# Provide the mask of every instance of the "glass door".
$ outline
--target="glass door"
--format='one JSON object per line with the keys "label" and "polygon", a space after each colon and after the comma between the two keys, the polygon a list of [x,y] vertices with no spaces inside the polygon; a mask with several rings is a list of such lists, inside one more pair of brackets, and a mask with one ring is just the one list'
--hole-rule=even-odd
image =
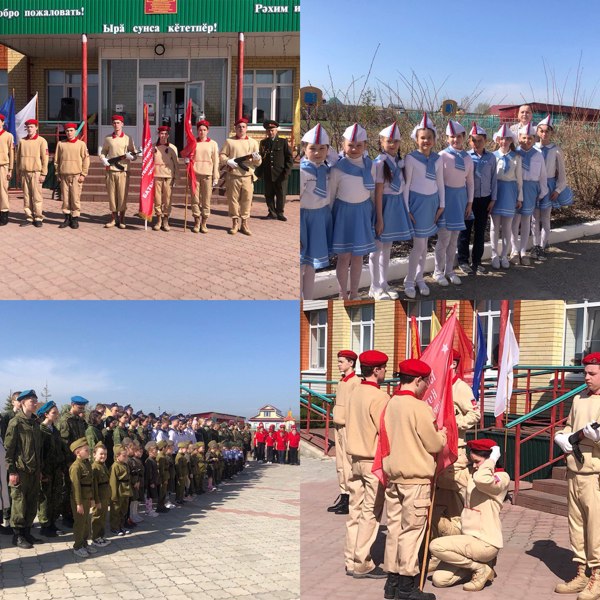
{"label": "glass door", "polygon": [[198,120],[205,118],[204,101],[204,81],[198,81],[194,82],[190,82],[186,84],[185,104],[186,108],[190,98],[192,101],[192,126],[195,130],[195,126]]}
{"label": "glass door", "polygon": [[158,91],[159,85],[158,81],[152,80],[140,80],[138,91],[138,133],[136,142],[136,146],[141,145],[143,128],[143,110],[144,104],[148,104],[148,116],[152,139],[156,140],[158,136],[157,128],[160,124],[159,117],[159,96]]}

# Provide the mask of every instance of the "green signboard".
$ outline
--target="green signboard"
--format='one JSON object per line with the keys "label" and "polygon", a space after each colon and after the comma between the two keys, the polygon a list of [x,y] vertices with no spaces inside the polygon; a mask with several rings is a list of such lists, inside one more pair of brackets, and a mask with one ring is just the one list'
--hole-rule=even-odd
{"label": "green signboard", "polygon": [[300,0],[263,0],[259,2],[252,0],[179,0],[171,5],[177,12],[162,12],[155,14],[147,12],[148,0],[6,0],[1,4],[6,8],[0,9],[0,44],[3,36],[18,35],[42,35],[97,34],[128,35],[185,34],[212,35],[224,32],[298,32],[300,23]]}

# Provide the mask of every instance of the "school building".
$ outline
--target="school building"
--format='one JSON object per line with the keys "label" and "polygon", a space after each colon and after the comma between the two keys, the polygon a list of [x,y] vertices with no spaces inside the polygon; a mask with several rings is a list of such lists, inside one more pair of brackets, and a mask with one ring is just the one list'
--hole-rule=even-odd
{"label": "school building", "polygon": [[[489,365],[500,341],[500,301],[431,301],[409,302],[315,300],[302,302],[300,320],[300,333],[301,379],[312,381],[336,381],[340,378],[337,366],[337,352],[341,349],[351,349],[358,354],[369,349],[377,349],[389,355],[388,378],[397,368],[398,363],[410,356],[410,319],[414,316],[417,321],[422,350],[430,343],[431,335],[432,313],[442,324],[445,316],[456,303],[458,320],[470,340],[476,345],[478,314],[482,324]],[[519,365],[538,366],[579,366],[583,355],[600,350],[600,301],[570,302],[560,300],[542,301],[515,300],[509,302],[510,318],[520,349]],[[525,394],[512,394],[509,413],[525,414]],[[550,385],[554,374],[543,374],[531,378],[531,387]],[[551,392],[532,393],[531,408],[551,400]],[[582,374],[566,372],[565,379],[571,388],[584,383]],[[493,391],[489,393],[484,406],[485,412],[493,412]],[[333,386],[310,384],[315,391],[331,393]],[[488,369],[485,380],[493,383],[497,377],[497,370]]]}
{"label": "school building", "polygon": [[159,125],[171,125],[171,140],[180,150],[185,143],[184,120],[188,98],[193,100],[193,125],[202,115],[211,122],[210,137],[221,145],[232,131],[235,119],[240,115],[250,119],[249,135],[264,138],[263,120],[275,118],[281,125],[280,134],[297,144],[299,137],[294,125],[299,104],[299,0],[118,0],[9,0],[0,16],[0,103],[14,90],[17,112],[38,92],[38,116],[52,152],[55,133],[62,123],[70,121],[85,122],[84,135],[91,153],[96,154],[105,136],[112,132],[111,116],[117,112],[125,117],[124,131],[134,139],[137,146],[141,145],[144,103],[148,103],[150,124],[154,136]]}

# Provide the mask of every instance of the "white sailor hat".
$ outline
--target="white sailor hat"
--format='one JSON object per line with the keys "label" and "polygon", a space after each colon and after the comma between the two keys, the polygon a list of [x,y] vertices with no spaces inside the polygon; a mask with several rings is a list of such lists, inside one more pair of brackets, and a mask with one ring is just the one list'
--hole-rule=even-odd
{"label": "white sailor hat", "polygon": [[498,131],[495,132],[493,136],[493,141],[495,142],[501,138],[511,138],[516,145],[517,141],[517,137],[515,133],[510,129],[510,127],[505,124],[503,124]]}
{"label": "white sailor hat", "polygon": [[482,135],[487,137],[487,133],[486,130],[477,124],[476,121],[473,121],[471,129],[469,133],[470,136],[477,135]]}
{"label": "white sailor hat", "polygon": [[330,141],[329,137],[325,129],[320,124],[317,125],[305,133],[301,140],[303,142],[310,144],[314,144],[329,145]]}
{"label": "white sailor hat", "polygon": [[400,140],[401,138],[400,134],[399,129],[395,120],[391,125],[380,131],[379,135],[386,138],[396,140]]}
{"label": "white sailor hat", "polygon": [[421,121],[413,130],[411,134],[411,138],[416,141],[416,135],[419,130],[424,129],[429,129],[433,131],[435,137],[437,137],[437,131],[433,122],[429,117],[426,112],[424,112]]}
{"label": "white sailor hat", "polygon": [[350,126],[344,131],[343,138],[349,141],[354,142],[363,142],[367,141],[367,133],[365,129],[357,123]]}
{"label": "white sailor hat", "polygon": [[532,122],[531,122],[526,125],[519,127],[518,131],[519,135],[535,136],[536,134],[536,128]]}
{"label": "white sailor hat", "polygon": [[447,136],[465,134],[466,130],[459,122],[455,121],[449,120],[445,132]]}
{"label": "white sailor hat", "polygon": [[542,125],[545,125],[553,129],[554,127],[552,118],[550,114],[547,115],[547,116],[538,123],[536,128]]}

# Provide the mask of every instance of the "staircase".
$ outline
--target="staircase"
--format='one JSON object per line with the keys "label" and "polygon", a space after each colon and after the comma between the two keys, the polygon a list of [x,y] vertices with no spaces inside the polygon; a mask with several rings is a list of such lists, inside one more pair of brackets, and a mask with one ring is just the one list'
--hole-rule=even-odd
{"label": "staircase", "polygon": [[[322,456],[324,454],[327,456],[334,457],[336,448],[334,438],[335,430],[332,426],[329,430],[329,435],[326,443],[325,433],[325,429],[312,429],[309,431],[301,430],[301,437],[303,441],[309,444],[316,449],[318,449]],[[327,447],[327,451],[323,452],[325,447]]]}
{"label": "staircase", "polygon": [[566,467],[554,467],[552,470],[552,478],[533,480],[531,489],[521,489],[516,498],[516,505],[556,515],[567,516],[567,492],[568,488]]}

